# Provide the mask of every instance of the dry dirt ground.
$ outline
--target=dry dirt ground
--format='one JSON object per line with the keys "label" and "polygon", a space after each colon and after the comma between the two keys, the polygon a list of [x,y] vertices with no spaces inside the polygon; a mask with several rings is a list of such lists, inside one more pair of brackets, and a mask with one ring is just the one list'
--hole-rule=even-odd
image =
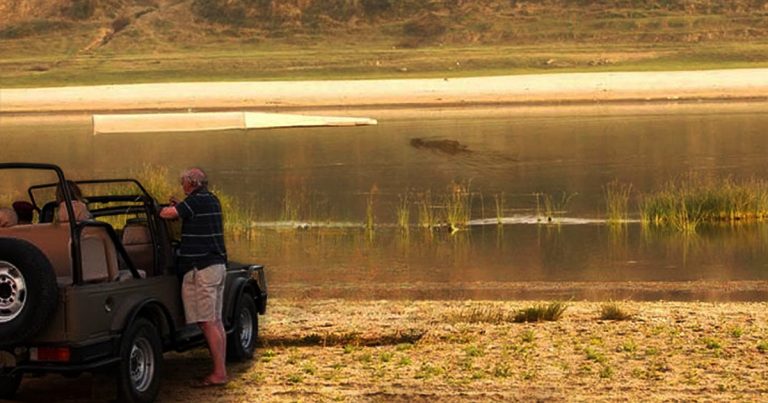
{"label": "dry dirt ground", "polygon": [[[615,304],[632,318],[622,321],[600,320],[602,302],[570,302],[558,322],[515,323],[501,319],[536,303],[519,301],[371,301],[278,299],[270,302],[270,310],[261,323],[261,345],[253,362],[230,365],[231,383],[222,389],[190,389],[189,380],[206,373],[208,361],[206,350],[166,355],[160,401],[388,401],[670,401],[768,401],[768,303],[622,302]],[[54,396],[61,401],[101,401],[112,397],[110,377],[86,375],[75,380],[52,376],[25,380],[18,397],[22,401],[36,401]]]}

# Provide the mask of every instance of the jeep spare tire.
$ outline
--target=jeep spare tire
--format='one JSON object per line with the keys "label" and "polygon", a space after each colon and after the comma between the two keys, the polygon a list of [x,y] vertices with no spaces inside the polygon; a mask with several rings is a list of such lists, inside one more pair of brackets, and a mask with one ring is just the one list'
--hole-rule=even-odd
{"label": "jeep spare tire", "polygon": [[47,258],[37,247],[26,241],[18,239],[0,238],[0,347],[14,344],[27,340],[37,334],[49,320],[55,311],[58,292],[56,277],[51,264]]}

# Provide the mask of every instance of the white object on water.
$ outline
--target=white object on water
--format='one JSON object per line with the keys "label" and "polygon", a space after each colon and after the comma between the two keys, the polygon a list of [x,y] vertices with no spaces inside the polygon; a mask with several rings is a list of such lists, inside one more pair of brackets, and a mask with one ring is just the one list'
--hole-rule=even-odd
{"label": "white object on water", "polygon": [[185,132],[242,129],[258,129],[300,127],[377,125],[376,119],[360,117],[339,117],[255,112],[204,112],[202,113],[165,113],[93,115],[93,134],[159,132]]}

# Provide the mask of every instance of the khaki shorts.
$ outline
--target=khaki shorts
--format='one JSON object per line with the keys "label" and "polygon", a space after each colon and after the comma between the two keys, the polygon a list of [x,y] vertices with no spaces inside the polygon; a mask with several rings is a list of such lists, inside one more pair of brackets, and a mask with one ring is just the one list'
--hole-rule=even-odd
{"label": "khaki shorts", "polygon": [[222,317],[224,290],[226,271],[224,264],[215,264],[200,270],[194,269],[186,273],[183,278],[182,289],[182,297],[187,324],[202,322],[220,321]]}

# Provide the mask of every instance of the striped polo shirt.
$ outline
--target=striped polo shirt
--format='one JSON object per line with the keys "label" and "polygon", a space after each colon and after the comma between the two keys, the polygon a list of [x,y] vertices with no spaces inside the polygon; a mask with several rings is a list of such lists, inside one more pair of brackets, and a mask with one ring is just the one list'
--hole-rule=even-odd
{"label": "striped polo shirt", "polygon": [[184,200],[175,206],[179,216],[182,220],[182,229],[178,268],[182,274],[195,268],[202,269],[214,264],[226,263],[226,251],[223,232],[223,217],[220,203],[217,197],[205,188],[198,188],[187,196]]}

